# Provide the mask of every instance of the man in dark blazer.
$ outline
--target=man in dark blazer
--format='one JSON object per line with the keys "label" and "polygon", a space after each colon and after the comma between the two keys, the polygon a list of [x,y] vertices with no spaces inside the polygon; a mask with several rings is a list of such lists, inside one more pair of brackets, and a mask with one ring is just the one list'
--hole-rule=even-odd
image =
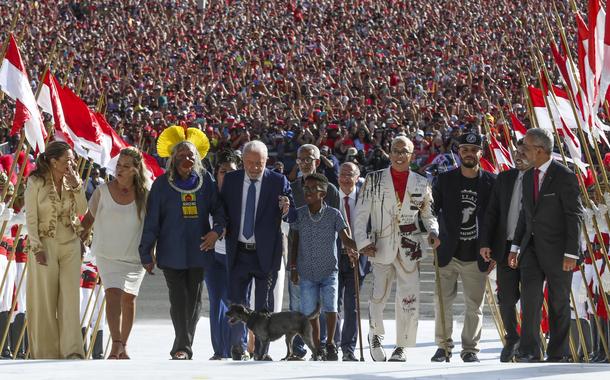
{"label": "man in dark blazer", "polygon": [[549,292],[548,303],[550,338],[547,348],[547,362],[568,361],[570,318],[570,290],[573,270],[579,257],[580,227],[583,212],[577,178],[571,170],[550,158],[553,147],[553,137],[550,131],[542,129],[530,129],[526,134],[523,145],[526,157],[533,164],[534,169],[527,172],[523,179],[522,207],[509,257],[509,265],[514,268],[519,267],[521,272],[522,308],[523,313],[520,346],[516,359],[521,362],[539,361],[541,349],[539,334],[541,311],[543,300],[543,284],[546,279]]}
{"label": "man in dark blazer", "polygon": [[460,356],[464,362],[478,362],[479,343],[482,327],[482,311],[488,265],[479,254],[480,228],[484,221],[485,212],[495,179],[495,175],[481,169],[479,164],[482,156],[482,137],[471,132],[460,136],[459,155],[461,163],[459,168],[439,175],[433,187],[434,210],[438,219],[441,243],[437,250],[441,291],[436,297],[443,297],[444,307],[445,331],[443,331],[438,299],[435,308],[435,339],[438,349],[431,359],[435,362],[445,361],[445,355],[451,356],[451,352],[445,353],[446,346],[450,351],[453,347],[452,332],[452,306],[457,293],[457,278],[461,277],[466,308],[462,337],[462,350]]}
{"label": "man in dark blazer", "polygon": [[[273,291],[282,259],[282,235],[280,226],[282,219],[291,223],[296,215],[290,185],[283,175],[264,169],[268,155],[266,146],[261,141],[251,141],[244,146],[243,161],[244,169],[228,173],[225,177],[221,192],[221,197],[225,205],[227,221],[226,243],[228,264],[229,300],[237,304],[248,304],[250,284],[254,279],[255,289],[255,311],[265,310],[272,311],[274,304]],[[234,360],[244,359],[244,337],[246,333],[244,323],[236,325],[232,333],[232,356]],[[271,360],[268,354],[268,345],[262,345],[257,339],[254,360]]]}
{"label": "man in dark blazer", "polygon": [[497,282],[500,313],[506,333],[505,344],[500,357],[501,362],[510,362],[514,356],[519,340],[519,335],[517,331],[516,305],[520,296],[519,286],[520,282],[520,271],[512,268],[508,264],[508,257],[521,207],[522,184],[523,174],[532,167],[525,157],[523,149],[523,140],[518,140],[515,158],[516,168],[502,172],[497,177],[486,211],[485,221],[481,227],[480,250],[481,257],[487,262],[493,261],[497,268]]}
{"label": "man in dark blazer", "polygon": [[[357,309],[356,296],[355,270],[358,271],[359,288],[361,288],[366,275],[370,270],[370,263],[365,255],[360,255],[357,259],[346,254],[342,248],[339,263],[339,277],[338,304],[341,312],[338,320],[335,341],[341,343],[342,361],[357,361],[354,352],[357,343],[358,331]],[[355,210],[362,182],[358,181],[360,174],[358,166],[350,162],[341,164],[339,171],[340,210],[351,229],[356,215]]]}

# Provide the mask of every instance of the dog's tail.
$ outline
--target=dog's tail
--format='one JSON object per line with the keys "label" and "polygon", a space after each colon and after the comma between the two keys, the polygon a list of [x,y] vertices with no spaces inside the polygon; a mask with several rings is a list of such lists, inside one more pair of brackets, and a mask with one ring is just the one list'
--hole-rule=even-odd
{"label": "dog's tail", "polygon": [[312,320],[318,318],[320,314],[321,308],[321,306],[319,302],[318,301],[316,309],[309,315],[307,317],[308,320]]}

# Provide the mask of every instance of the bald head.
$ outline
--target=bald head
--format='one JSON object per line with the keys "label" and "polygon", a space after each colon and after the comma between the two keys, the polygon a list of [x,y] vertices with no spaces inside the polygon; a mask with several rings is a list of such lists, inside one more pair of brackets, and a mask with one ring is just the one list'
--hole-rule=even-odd
{"label": "bald head", "polygon": [[348,195],[354,190],[357,183],[360,175],[360,171],[357,165],[351,162],[347,162],[340,165],[339,176],[339,182],[340,188],[344,194]]}

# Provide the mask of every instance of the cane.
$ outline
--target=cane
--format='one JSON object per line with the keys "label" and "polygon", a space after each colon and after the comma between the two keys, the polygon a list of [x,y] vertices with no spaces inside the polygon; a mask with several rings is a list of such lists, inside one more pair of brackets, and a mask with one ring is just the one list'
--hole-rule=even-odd
{"label": "cane", "polygon": [[450,362],[449,353],[447,341],[447,336],[445,318],[444,302],[442,296],[440,278],[440,274],[438,260],[437,250],[433,248],[434,258],[435,276],[435,280],[437,291],[441,324],[443,335],[443,342],[445,354],[445,362]]}
{"label": "cane", "polygon": [[362,362],[364,361],[363,350],[363,346],[362,329],[361,322],[360,305],[359,288],[360,284],[359,279],[359,265],[357,264],[353,266],[354,270],[355,290],[355,295],[356,309],[358,325],[358,335],[359,343],[360,357],[360,361]]}

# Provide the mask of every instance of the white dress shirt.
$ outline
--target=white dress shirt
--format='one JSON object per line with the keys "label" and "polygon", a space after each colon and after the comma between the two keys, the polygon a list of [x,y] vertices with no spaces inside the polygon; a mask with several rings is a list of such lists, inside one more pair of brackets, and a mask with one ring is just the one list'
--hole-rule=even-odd
{"label": "white dress shirt", "polygon": [[[346,221],[349,225],[351,231],[353,228],[353,222],[355,217],[356,199],[356,188],[355,186],[350,194],[345,194],[341,188],[339,188],[340,204],[340,210]],[[345,208],[345,200],[344,200],[347,195],[349,197],[348,202],[350,210],[350,221],[347,220],[347,214]]]}
{"label": "white dress shirt", "polygon": [[[240,231],[238,241],[244,243],[256,243],[255,234],[250,237],[250,239],[246,239],[243,233],[246,206],[248,191],[251,181],[247,174],[244,172],[244,178],[242,196],[241,210],[240,221]],[[262,180],[262,175],[255,183],[256,194],[255,199],[255,213],[254,220],[256,220],[256,211],[258,206],[258,202],[260,197],[260,193]]]}

